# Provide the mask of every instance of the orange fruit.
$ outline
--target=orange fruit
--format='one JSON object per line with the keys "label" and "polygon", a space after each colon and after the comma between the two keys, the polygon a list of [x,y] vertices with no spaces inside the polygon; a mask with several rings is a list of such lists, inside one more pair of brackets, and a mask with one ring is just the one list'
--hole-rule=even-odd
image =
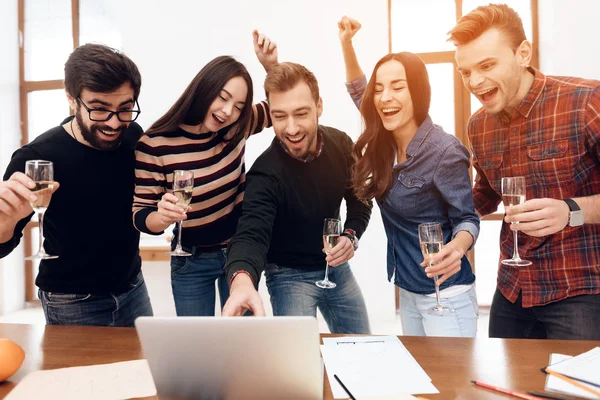
{"label": "orange fruit", "polygon": [[0,382],[1,382],[9,378],[18,371],[22,364],[25,357],[25,352],[17,343],[5,338],[0,338]]}

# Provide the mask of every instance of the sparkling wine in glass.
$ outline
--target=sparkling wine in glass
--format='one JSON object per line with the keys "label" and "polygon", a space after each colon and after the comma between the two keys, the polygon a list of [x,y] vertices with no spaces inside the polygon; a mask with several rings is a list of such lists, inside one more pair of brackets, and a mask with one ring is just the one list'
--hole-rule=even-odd
{"label": "sparkling wine in glass", "polygon": [[[327,218],[329,219],[325,219],[323,229],[323,244],[325,249],[325,253],[328,254],[334,248],[337,243],[341,234],[341,221],[338,219],[331,219]],[[315,283],[318,287],[328,289],[332,289],[336,287],[336,283],[333,282],[328,279],[329,267],[328,261],[326,264],[325,276],[324,279],[316,282]]]}
{"label": "sparkling wine in glass", "polygon": [[25,166],[25,174],[34,181],[35,187],[32,191],[38,198],[34,201],[30,201],[31,207],[38,216],[39,226],[39,243],[38,252],[31,256],[25,258],[26,260],[47,259],[55,259],[59,256],[48,254],[45,250],[43,244],[44,238],[43,229],[45,213],[49,205],[54,189],[53,162],[42,160],[28,160]]}
{"label": "sparkling wine in glass", "polygon": [[[177,206],[178,206],[187,210],[191,202],[194,185],[194,175],[192,171],[176,170],[173,174],[173,188],[172,193],[178,198]],[[167,253],[168,255],[175,256],[191,256],[192,254],[183,250],[181,243],[182,229],[183,220],[178,223],[177,244],[175,250]]]}
{"label": "sparkling wine in glass", "polygon": [[[502,178],[501,184],[501,188],[504,206],[507,207],[518,205],[524,203],[526,198],[526,189],[525,178],[521,176],[522,177],[508,177]],[[532,262],[527,260],[521,259],[518,250],[518,232],[513,230],[514,245],[512,258],[503,260],[500,262],[505,265],[516,266],[527,266],[532,264]]]}
{"label": "sparkling wine in glass", "polygon": [[[424,223],[418,225],[418,231],[421,250],[424,258],[429,266],[432,266],[431,259],[440,252],[444,245],[443,232],[440,223]],[[434,276],[436,299],[436,305],[433,307],[427,310],[427,314],[435,316],[444,316],[455,312],[453,309],[441,305],[440,290],[437,284],[438,276]]]}

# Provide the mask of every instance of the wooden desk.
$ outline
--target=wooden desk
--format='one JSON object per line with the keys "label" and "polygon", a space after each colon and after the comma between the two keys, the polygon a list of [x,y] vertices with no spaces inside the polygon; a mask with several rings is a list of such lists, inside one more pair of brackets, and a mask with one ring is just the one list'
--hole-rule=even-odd
{"label": "wooden desk", "polygon": [[[600,346],[600,342],[584,341],[516,340],[415,337],[400,336],[400,339],[432,379],[441,394],[426,396],[432,399],[501,399],[507,396],[474,387],[469,381],[479,380],[499,386],[523,391],[543,389],[545,376],[539,369],[546,365],[550,353],[554,352],[574,355]],[[27,358],[18,373],[7,382],[0,384],[0,398],[6,396],[23,377],[35,370],[108,363],[143,358],[135,329],[130,328],[77,327],[7,324],[0,324],[0,337],[9,338],[23,347]],[[327,379],[324,386],[324,399],[333,399]]]}

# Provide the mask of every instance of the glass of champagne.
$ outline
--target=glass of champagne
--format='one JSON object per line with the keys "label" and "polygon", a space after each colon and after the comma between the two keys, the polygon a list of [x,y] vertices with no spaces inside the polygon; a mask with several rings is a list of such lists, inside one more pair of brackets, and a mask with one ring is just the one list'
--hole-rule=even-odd
{"label": "glass of champagne", "polygon": [[[431,259],[443,249],[444,241],[442,228],[439,223],[424,223],[418,225],[418,231],[421,250],[424,258],[428,264],[428,266],[432,266]],[[442,316],[450,314],[454,312],[454,310],[446,307],[441,304],[440,294],[440,290],[437,284],[438,276],[434,276],[436,299],[436,305],[428,310],[427,313],[434,316]]]}
{"label": "glass of champagne", "polygon": [[[526,198],[526,190],[525,177],[519,176],[521,177],[506,177],[501,179],[501,188],[503,201],[505,208],[524,203]],[[533,263],[530,261],[521,259],[518,250],[518,232],[513,230],[514,244],[513,255],[511,259],[502,260],[501,263],[505,265],[516,266],[527,266]],[[512,222],[517,224],[520,222]]]}
{"label": "glass of champagne", "polygon": [[25,165],[25,174],[35,182],[35,188],[31,190],[38,198],[34,201],[30,201],[31,207],[38,216],[39,226],[39,245],[38,252],[31,256],[25,258],[26,260],[49,259],[55,259],[59,257],[55,255],[49,255],[45,250],[43,245],[44,237],[43,231],[44,219],[44,215],[49,205],[54,189],[53,162],[42,160],[28,160]]}
{"label": "glass of champagne", "polygon": [[[177,206],[181,207],[187,210],[191,202],[194,185],[194,176],[193,171],[177,170],[173,172],[173,189],[172,193],[178,198]],[[177,244],[175,250],[167,253],[168,255],[175,256],[191,256],[192,254],[183,250],[181,243],[182,229],[183,220],[178,223]]]}
{"label": "glass of champagne", "polygon": [[[323,229],[323,244],[325,249],[325,253],[328,254],[337,243],[341,234],[341,221],[338,219],[331,219],[327,218],[329,219],[325,219]],[[324,279],[316,282],[315,283],[318,287],[326,289],[332,289],[336,287],[336,283],[333,282],[328,279],[329,267],[328,261],[326,264],[325,276]]]}

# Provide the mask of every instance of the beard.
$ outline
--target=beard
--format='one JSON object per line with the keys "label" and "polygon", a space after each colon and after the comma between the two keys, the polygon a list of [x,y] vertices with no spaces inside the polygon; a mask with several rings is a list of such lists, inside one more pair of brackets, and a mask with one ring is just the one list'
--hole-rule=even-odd
{"label": "beard", "polygon": [[127,125],[123,124],[117,130],[118,139],[107,141],[102,139],[100,130],[111,131],[114,129],[104,124],[95,124],[90,127],[86,126],[84,123],[80,112],[76,112],[75,118],[80,129],[81,135],[93,148],[100,150],[112,150],[119,147],[123,138],[123,132],[127,129]]}
{"label": "beard", "polygon": [[303,160],[307,159],[311,152],[311,149],[317,140],[318,136],[318,128],[313,129],[315,130],[306,131],[300,135],[305,135],[304,142],[305,140],[305,146],[300,149],[296,149],[292,148],[286,138],[287,135],[284,133],[282,138],[279,140],[289,154],[293,155],[296,158]]}

